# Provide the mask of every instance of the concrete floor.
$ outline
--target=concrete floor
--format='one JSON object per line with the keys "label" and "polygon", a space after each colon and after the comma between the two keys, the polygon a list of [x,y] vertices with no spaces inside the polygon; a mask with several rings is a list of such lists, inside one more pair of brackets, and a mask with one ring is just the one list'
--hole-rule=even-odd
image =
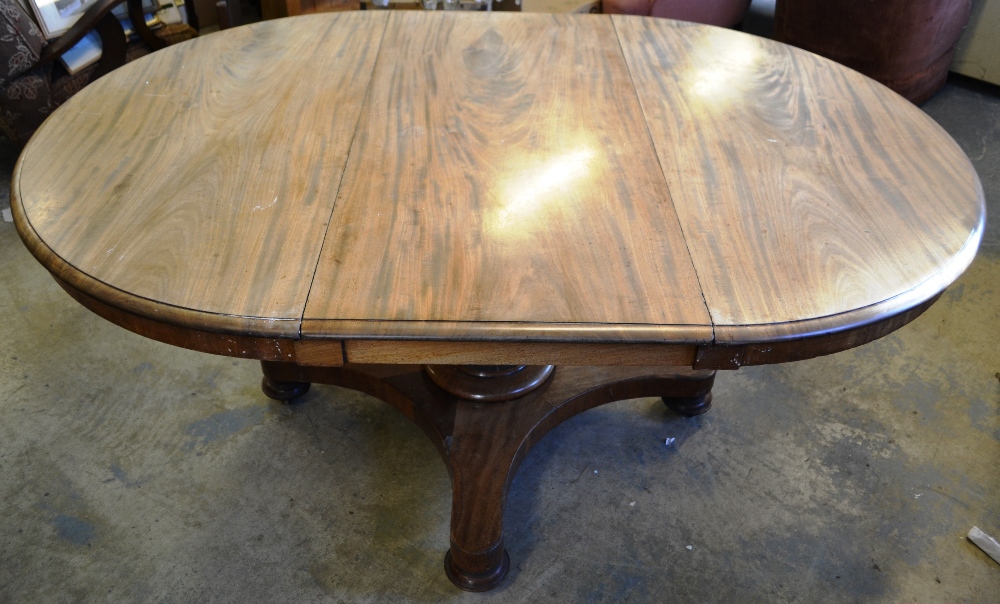
{"label": "concrete floor", "polygon": [[[450,585],[441,569],[448,542],[449,479],[435,451],[420,431],[387,405],[343,389],[318,386],[295,408],[272,403],[260,393],[257,364],[180,350],[135,336],[92,315],[64,294],[22,247],[11,224],[0,225],[0,602],[152,601],[161,602],[551,602],[995,602],[1000,600],[1000,567],[963,537],[973,524],[1000,536],[1000,223],[992,219],[979,258],[923,318],[864,348],[806,362],[738,370],[718,377],[713,411],[695,420],[674,416],[653,398],[617,403],[579,416],[550,433],[528,457],[512,487],[506,515],[512,571],[505,585],[486,595],[465,594]],[[994,213],[1000,210],[1000,94],[962,80],[950,84],[924,108],[958,140],[976,165]],[[16,152],[1,147],[0,162],[5,187]]]}

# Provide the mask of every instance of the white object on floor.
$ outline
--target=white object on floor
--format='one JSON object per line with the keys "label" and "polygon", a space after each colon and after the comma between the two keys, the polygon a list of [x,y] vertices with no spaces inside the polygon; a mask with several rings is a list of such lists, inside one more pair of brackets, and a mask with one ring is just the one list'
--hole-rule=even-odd
{"label": "white object on floor", "polygon": [[12,213],[9,207],[2,210],[0,210],[0,213],[2,213],[3,221],[8,222],[13,222]]}
{"label": "white object on floor", "polygon": [[974,525],[966,537],[975,544],[997,562],[1000,563],[1000,543],[995,539]]}

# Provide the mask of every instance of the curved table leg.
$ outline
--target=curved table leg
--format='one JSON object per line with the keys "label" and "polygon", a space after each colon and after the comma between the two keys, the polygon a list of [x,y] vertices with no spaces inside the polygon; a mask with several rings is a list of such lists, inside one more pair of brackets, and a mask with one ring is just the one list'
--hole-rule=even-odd
{"label": "curved table leg", "polygon": [[327,383],[366,392],[391,404],[420,426],[437,446],[452,477],[453,492],[450,549],[445,558],[445,573],[456,586],[469,591],[488,591],[501,583],[509,570],[509,559],[503,541],[503,516],[508,487],[525,455],[548,431],[581,412],[614,401],[643,397],[662,396],[669,406],[700,413],[709,408],[715,371],[668,368],[630,367],[559,367],[546,381],[526,395],[502,402],[481,402],[460,398],[439,387],[420,366],[358,365],[325,368],[300,366],[288,363],[261,362],[267,379],[274,383]]}

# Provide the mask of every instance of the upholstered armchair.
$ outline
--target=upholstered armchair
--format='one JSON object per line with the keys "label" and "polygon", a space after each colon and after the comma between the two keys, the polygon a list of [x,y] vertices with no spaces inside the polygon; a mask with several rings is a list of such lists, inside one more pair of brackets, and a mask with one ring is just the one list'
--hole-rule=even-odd
{"label": "upholstered armchair", "polygon": [[808,50],[854,69],[882,83],[917,105],[926,101],[945,84],[956,46],[969,20],[973,3],[968,0],[880,0],[876,3],[865,0],[777,0],[774,35],[776,40]]}
{"label": "upholstered armchair", "polygon": [[748,10],[751,0],[602,0],[602,12],[610,14],[626,14],[676,19],[726,27],[734,27],[742,22]]}
{"label": "upholstered armchair", "polygon": [[[46,117],[60,105],[90,82],[121,65],[165,46],[195,37],[198,33],[186,24],[166,25],[153,31],[148,28],[142,15],[141,0],[127,0],[130,16],[139,38],[135,43],[127,41],[120,22],[110,11],[124,0],[101,0],[89,8],[74,26],[55,40],[47,41],[17,0],[0,0],[0,133],[22,147]],[[92,29],[100,35],[103,48],[101,60],[71,75],[57,60],[61,54],[72,47]],[[189,12],[194,2],[188,4]]]}

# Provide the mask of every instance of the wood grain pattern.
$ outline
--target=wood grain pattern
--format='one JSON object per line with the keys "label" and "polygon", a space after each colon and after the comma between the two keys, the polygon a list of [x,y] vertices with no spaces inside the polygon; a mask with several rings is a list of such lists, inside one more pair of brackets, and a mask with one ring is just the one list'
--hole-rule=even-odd
{"label": "wood grain pattern", "polygon": [[[763,342],[843,328],[894,314],[938,293],[970,264],[982,233],[984,213],[982,190],[971,164],[953,140],[925,114],[872,80],[824,59],[767,40],[730,31],[675,22],[614,16],[614,21],[715,325],[716,343]],[[883,306],[874,314],[864,309],[879,304]]]}
{"label": "wood grain pattern", "polygon": [[13,189],[16,206],[22,206],[21,235],[34,233],[36,257],[48,250],[65,264],[56,262],[59,277],[80,291],[102,297],[109,283],[119,294],[115,304],[143,316],[194,313],[192,321],[210,329],[236,329],[271,335],[298,336],[299,322],[386,19],[386,15],[343,14],[243,27],[175,46],[128,65],[82,91],[45,122],[20,159]]}
{"label": "wood grain pattern", "polygon": [[[552,364],[563,366],[627,365],[640,366],[691,366],[695,359],[697,347],[693,345],[675,344],[634,344],[519,342],[481,342],[348,340],[343,342],[346,361],[353,363],[455,364],[539,365]],[[325,340],[310,340],[318,343]]]}
{"label": "wood grain pattern", "polygon": [[23,153],[12,182],[12,204],[19,233],[35,257],[62,282],[94,303],[145,321],[137,328],[178,345],[216,351],[223,335],[291,342],[303,365],[342,363],[345,356],[367,362],[677,364],[720,367],[808,358],[865,342],[909,322],[971,263],[983,230],[984,206],[978,178],[956,144],[924,114],[876,83],[811,54],[736,32],[662,20],[594,15],[453,14],[373,11],[280,20],[227,31],[154,53],[87,87],[45,123]]}
{"label": "wood grain pattern", "polygon": [[338,335],[341,320],[365,320],[369,329],[397,330],[393,322],[417,322],[425,337],[440,336],[438,322],[450,322],[450,337],[461,337],[465,324],[499,322],[572,325],[576,337],[584,337],[591,326],[640,324],[657,328],[661,340],[700,341],[711,339],[711,328],[699,287],[609,19],[585,16],[488,14],[444,15],[422,12],[398,12],[391,15],[304,318],[304,333]]}

